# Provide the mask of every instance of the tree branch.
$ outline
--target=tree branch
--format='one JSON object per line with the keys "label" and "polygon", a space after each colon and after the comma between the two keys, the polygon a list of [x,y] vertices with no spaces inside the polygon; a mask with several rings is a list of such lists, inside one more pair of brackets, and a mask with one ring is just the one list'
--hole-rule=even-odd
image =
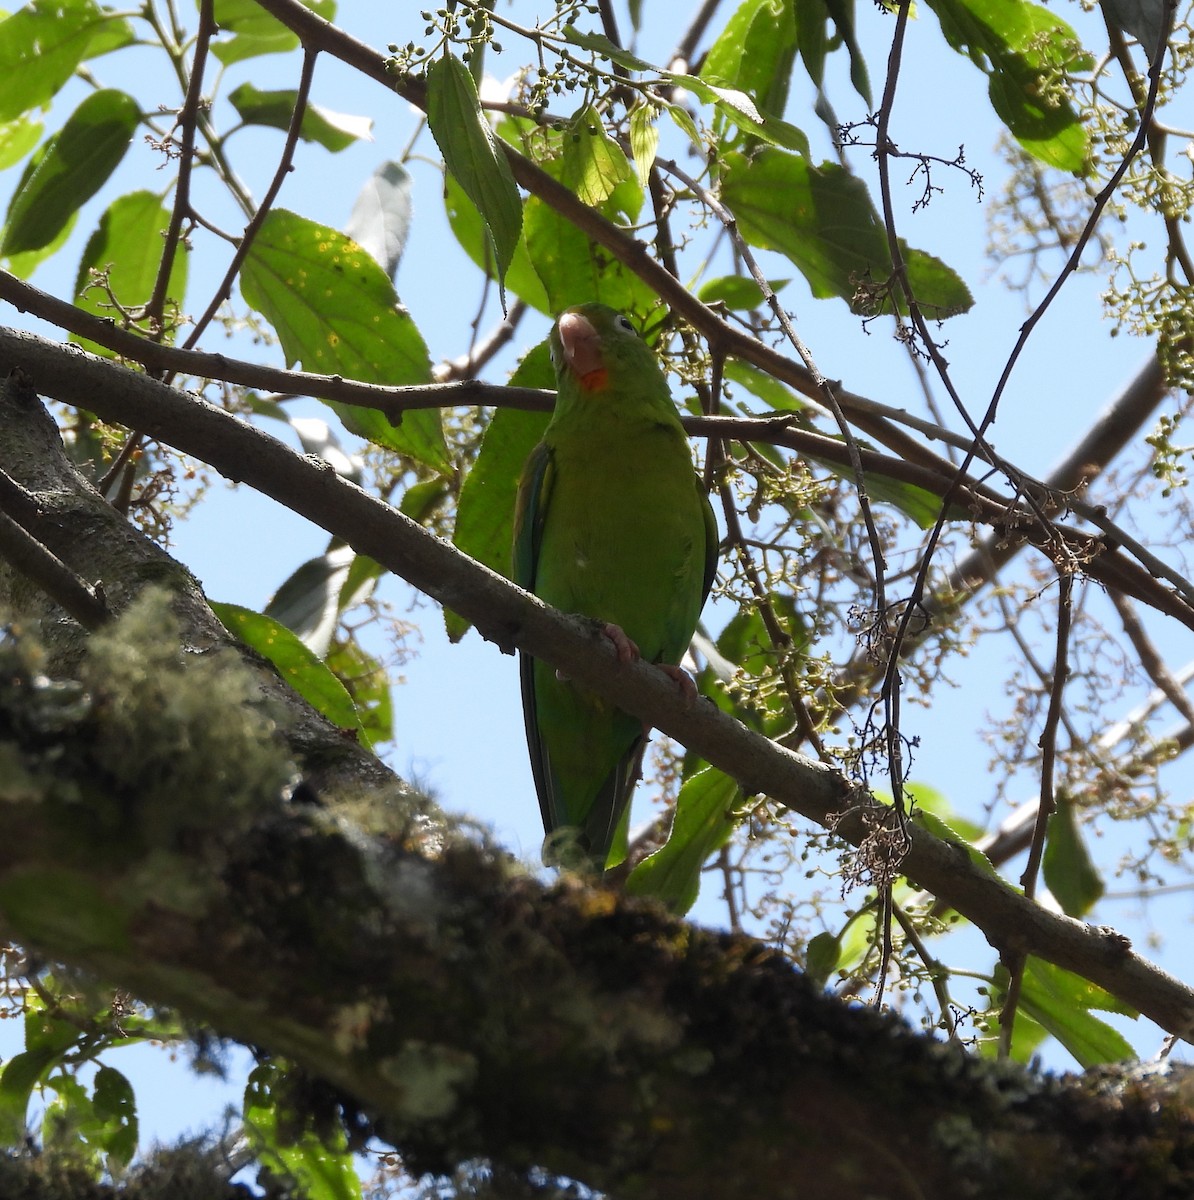
{"label": "tree branch", "polygon": [[[858,846],[890,812],[858,792],[838,772],[756,735],[708,703],[686,704],[669,679],[648,663],[618,664],[607,640],[578,618],[561,615],[318,462],[300,456],[279,441],[218,408],[104,360],[66,351],[33,335],[0,335],[0,366],[19,364],[45,394],[96,413],[103,419],[131,425],[271,497],[345,541],[473,623],[481,634],[505,651],[524,650],[560,669],[570,678],[681,742],[740,782],[746,794],[765,793]],[[1123,936],[1045,911],[972,862],[961,845],[944,842],[915,827],[902,872],[980,926],[993,945],[1034,954],[1080,974],[1128,1002],[1169,1031],[1188,1037],[1194,1033],[1194,991],[1135,954]],[[100,577],[51,544],[84,577]],[[10,437],[0,424],[0,448]]]}

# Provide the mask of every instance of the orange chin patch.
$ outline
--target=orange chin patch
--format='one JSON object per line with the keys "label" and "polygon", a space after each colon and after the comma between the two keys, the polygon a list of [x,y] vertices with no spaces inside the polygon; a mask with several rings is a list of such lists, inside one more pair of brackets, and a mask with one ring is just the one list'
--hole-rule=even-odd
{"label": "orange chin patch", "polygon": [[608,370],[603,367],[599,367],[579,377],[580,384],[583,389],[590,392],[604,389],[608,384]]}

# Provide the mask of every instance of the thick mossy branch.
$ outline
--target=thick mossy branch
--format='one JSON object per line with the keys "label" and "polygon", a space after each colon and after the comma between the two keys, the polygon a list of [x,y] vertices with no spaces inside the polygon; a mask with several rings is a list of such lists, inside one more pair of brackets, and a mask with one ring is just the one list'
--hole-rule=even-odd
{"label": "thick mossy branch", "polygon": [[[149,592],[84,657],[77,672],[87,687],[39,673],[45,658],[30,635],[11,634],[0,646],[0,794],[0,915],[14,936],[211,1025],[221,1033],[287,1056],[352,1099],[416,1169],[443,1171],[481,1156],[520,1171],[538,1165],[626,1197],[1067,1195],[1093,1197],[1165,1195],[1194,1178],[1194,1132],[1176,1093],[1157,1080],[1060,1084],[980,1061],[863,1008],[850,1008],[815,991],[778,956],[750,940],[686,927],[653,908],[567,882],[547,890],[485,848],[445,834],[408,808],[387,837],[368,836],[329,807],[286,800],[291,759],[233,655],[214,662],[181,652],[163,596]],[[198,764],[222,740],[230,755],[220,770]]]}

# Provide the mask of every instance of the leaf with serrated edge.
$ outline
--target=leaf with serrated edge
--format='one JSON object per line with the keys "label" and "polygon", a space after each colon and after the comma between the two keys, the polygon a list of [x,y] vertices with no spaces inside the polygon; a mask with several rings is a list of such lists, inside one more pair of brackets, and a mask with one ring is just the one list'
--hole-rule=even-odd
{"label": "leaf with serrated edge", "polygon": [[444,158],[446,168],[460,184],[485,221],[491,237],[499,283],[503,281],[519,239],[522,223],[522,202],[508,162],[481,110],[475,83],[467,67],[453,55],[446,54],[434,62],[427,70],[427,117],[429,126]]}

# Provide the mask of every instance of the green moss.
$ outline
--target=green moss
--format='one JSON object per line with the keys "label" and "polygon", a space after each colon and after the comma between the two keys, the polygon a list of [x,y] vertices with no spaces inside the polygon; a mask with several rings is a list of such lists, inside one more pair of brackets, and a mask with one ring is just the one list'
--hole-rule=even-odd
{"label": "green moss", "polygon": [[92,637],[81,677],[94,698],[98,727],[93,756],[133,807],[140,834],[150,846],[173,846],[185,832],[217,825],[225,831],[281,794],[297,772],[261,698],[257,683],[232,651],[219,651],[184,662],[178,626],[165,591],[154,589],[146,591],[118,621]]}

